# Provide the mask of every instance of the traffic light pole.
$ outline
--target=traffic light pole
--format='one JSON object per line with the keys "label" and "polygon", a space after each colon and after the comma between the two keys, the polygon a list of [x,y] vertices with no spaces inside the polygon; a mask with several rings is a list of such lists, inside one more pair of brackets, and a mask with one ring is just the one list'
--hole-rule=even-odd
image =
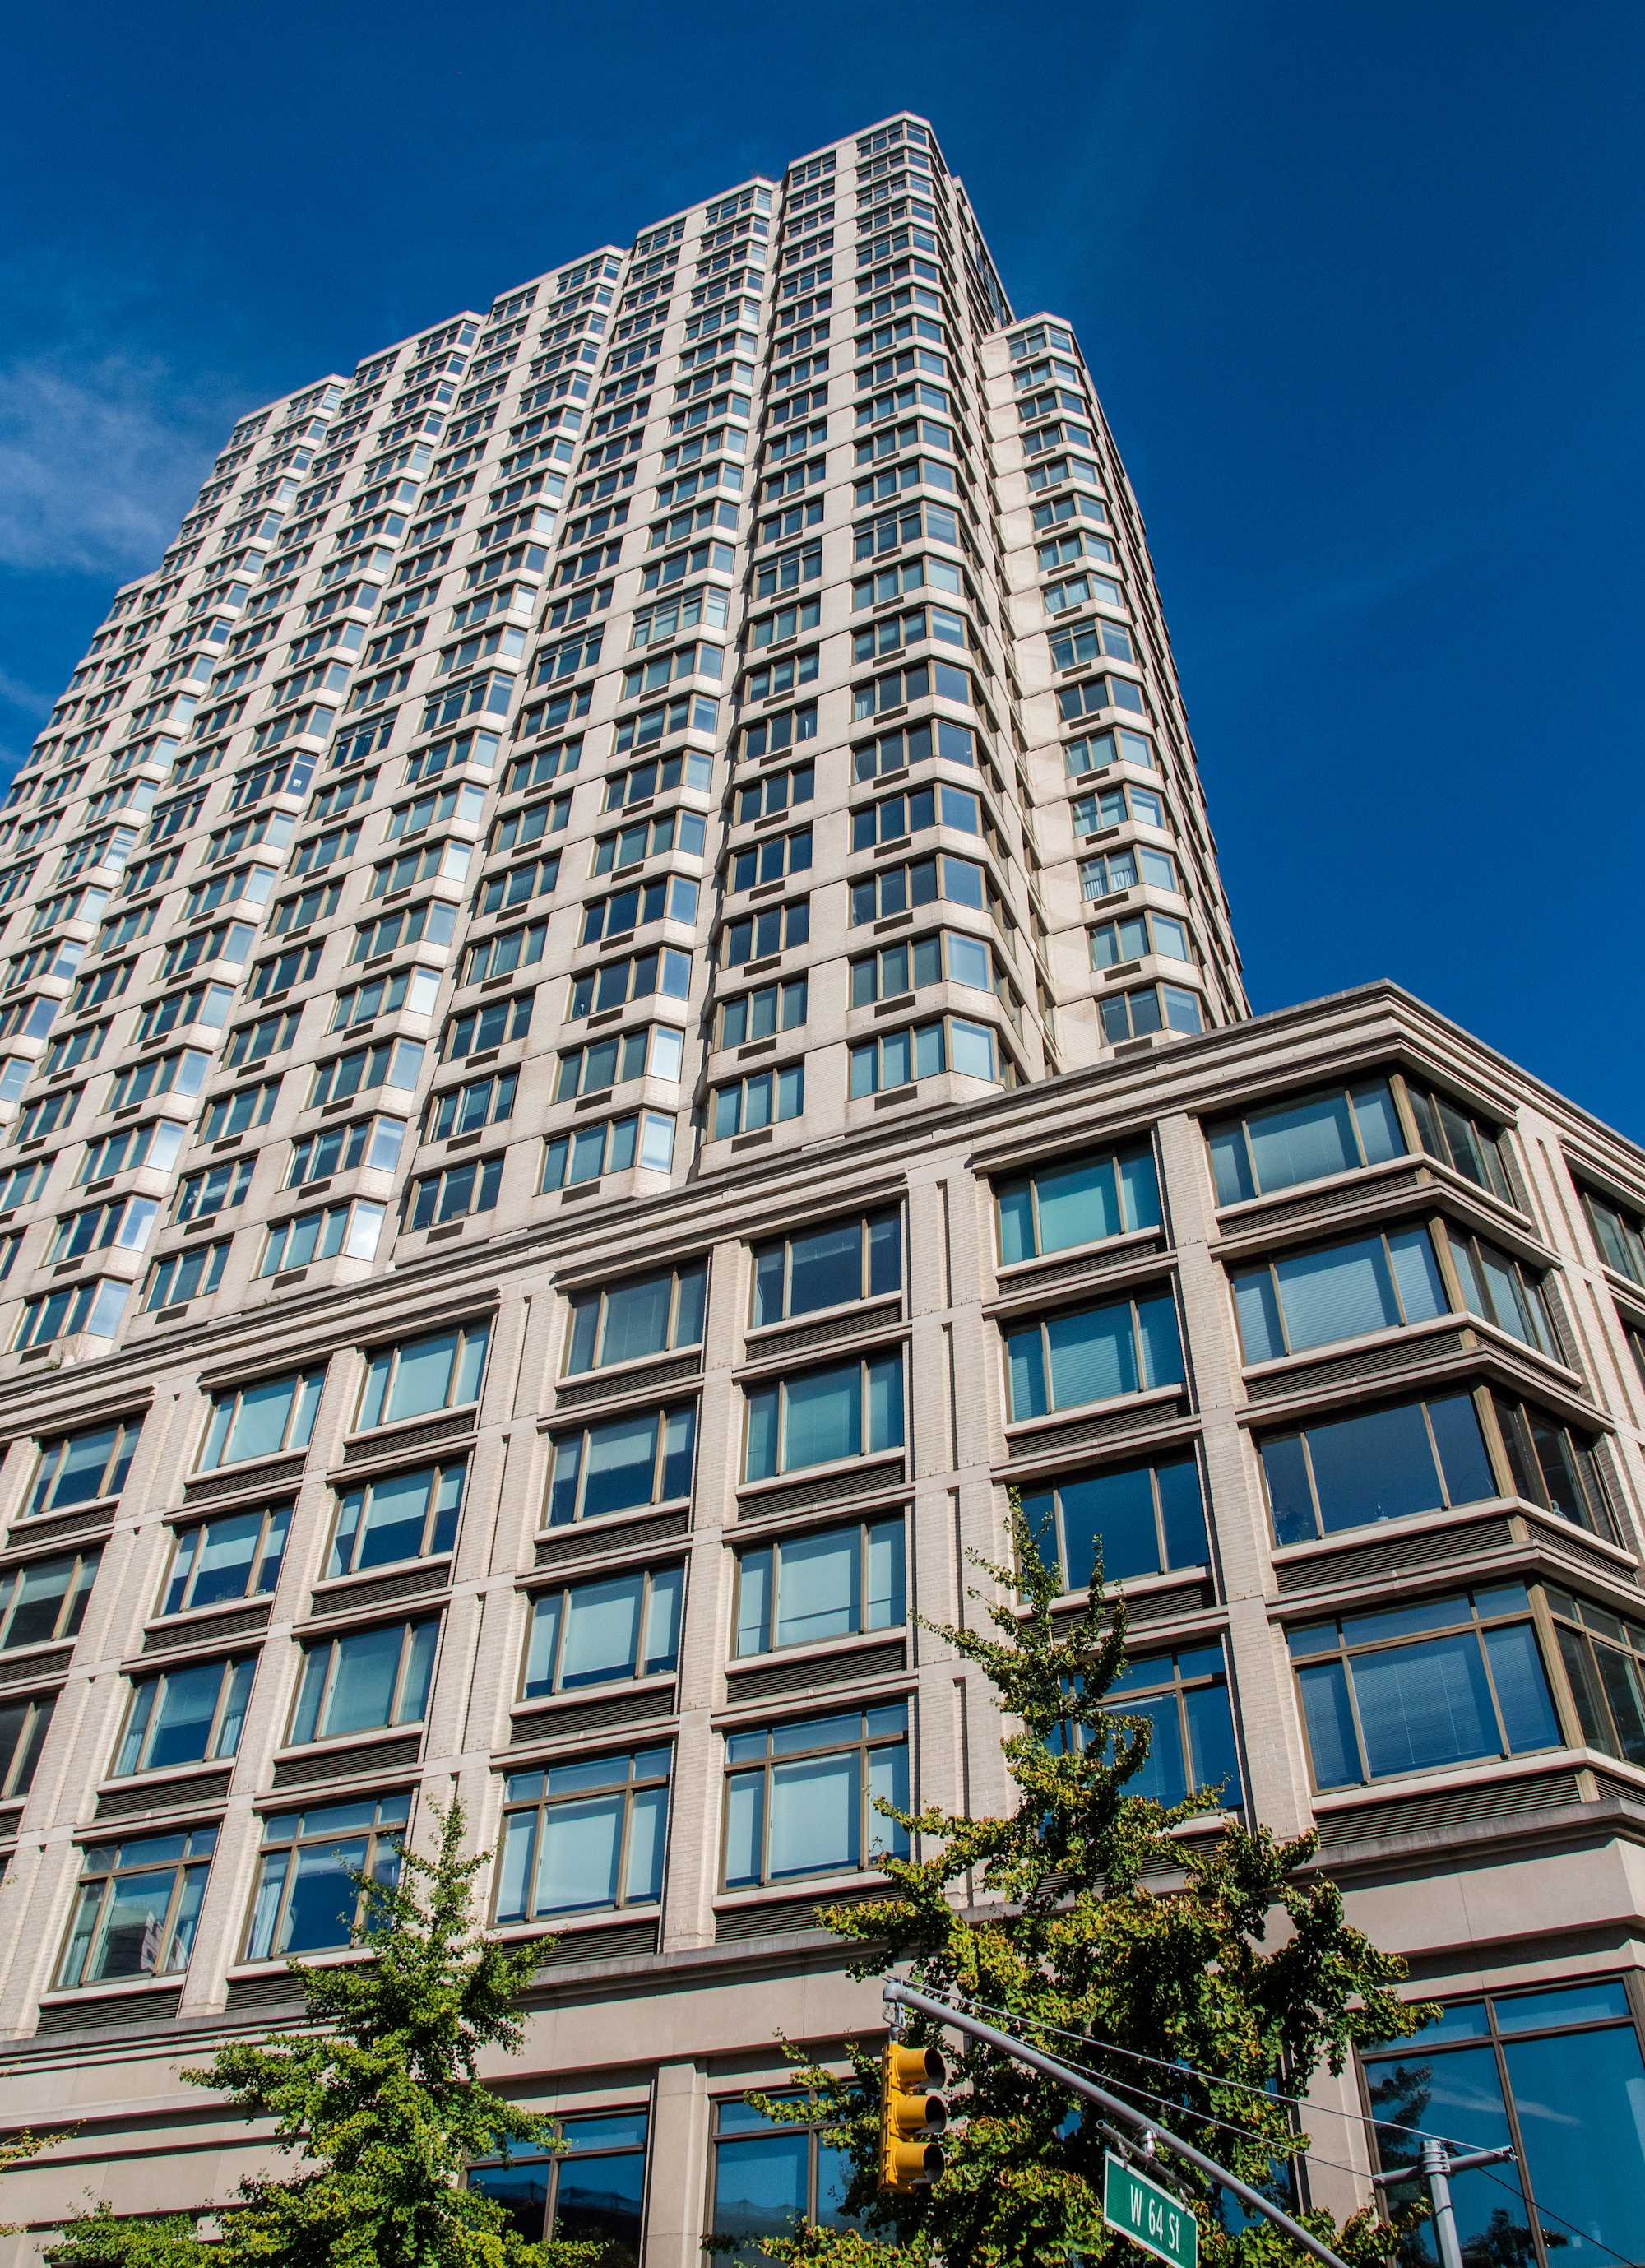
{"label": "traffic light pole", "polygon": [[[1252,2211],[1260,2214],[1326,2268],[1347,2268],[1339,2256],[1293,2219],[1215,2161],[1167,2131],[1153,2119],[1062,2064],[1006,2034],[892,1978],[883,1985],[883,1999],[889,2010],[906,2006],[996,2049],[1020,2064],[1041,2073],[1098,2105],[1113,2119],[1158,2142],[1224,2186]],[[1462,2268],[1459,2261],[1446,2260],[1445,2268]]]}
{"label": "traffic light pole", "polygon": [[1450,2156],[1443,2141],[1425,2136],[1421,2143],[1418,2168],[1405,2168],[1372,2176],[1379,2186],[1410,2181],[1414,2172],[1427,2183],[1442,2268],[1464,2268],[1450,2191],[1450,2176],[1475,2168],[1516,2159],[1516,2152],[1512,2146]]}

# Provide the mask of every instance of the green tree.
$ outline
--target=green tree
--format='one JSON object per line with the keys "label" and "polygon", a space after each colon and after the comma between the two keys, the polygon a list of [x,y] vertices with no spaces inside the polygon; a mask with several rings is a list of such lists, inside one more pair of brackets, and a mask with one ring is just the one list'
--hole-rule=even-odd
{"label": "green tree", "polygon": [[[937,1633],[986,1675],[1020,1730],[1002,1744],[1020,1800],[1002,1819],[879,1809],[920,1837],[928,1857],[883,1861],[895,1890],[886,1903],[819,1909],[823,1924],[863,1949],[850,1973],[869,1980],[903,1962],[917,1989],[973,2004],[978,2014],[1084,2070],[1289,2211],[1287,2165],[1310,2146],[1269,2089],[1302,2096],[1317,2067],[1340,2072],[1354,2041],[1408,2035],[1427,2015],[1394,1997],[1406,1968],[1348,1925],[1337,1885],[1307,1868],[1318,1843],[1228,1822],[1215,1837],[1179,1837],[1171,1831],[1221,1808],[1218,1791],[1203,1789],[1171,1808],[1127,1790],[1149,1755],[1149,1724],[1104,1703],[1126,1662],[1127,1604],[1118,1594],[1105,1609],[1099,1564],[1083,1616],[1060,1635],[1052,1615],[1060,1584],[1043,1563],[1012,1491],[1015,1570],[980,1563],[999,1587],[987,1609],[998,1634],[947,1626]],[[954,2087],[945,2174],[932,2190],[909,2197],[878,2194],[878,2051],[850,2043],[851,2077],[803,2064],[794,2074],[809,2102],[751,2097],[776,2121],[832,2114],[831,2140],[850,2152],[856,2170],[844,2203],[859,2230],[807,2227],[760,2244],[774,2260],[869,2268],[1063,2268],[1071,2256],[1135,2268],[1126,2241],[1110,2236],[1101,2217],[1103,2139],[1095,2108],[995,2051],[912,2018],[909,2043],[942,2045]],[[1162,2151],[1160,2170],[1193,2206],[1205,2268],[1293,2268],[1306,2257],[1262,2220],[1249,2224],[1229,2192]],[[1390,2260],[1399,2235],[1366,2208],[1340,2228],[1320,2209],[1299,2217],[1357,2268]],[[733,2252],[736,2240],[709,2235],[705,2252]]]}
{"label": "green tree", "polygon": [[223,2047],[207,2067],[182,2072],[186,2082],[225,2095],[247,2119],[274,2119],[274,2144],[297,2162],[289,2178],[243,2180],[238,2200],[216,2209],[221,2238],[202,2242],[189,2214],[145,2222],[115,2216],[106,2202],[71,2220],[48,2257],[66,2268],[593,2268],[598,2244],[525,2242],[493,2198],[461,2185],[466,2163],[518,2144],[551,2144],[551,2121],[513,2104],[480,2083],[478,2059],[494,2043],[518,2051],[524,2036],[514,2007],[540,1960],[544,1941],[508,1948],[487,1939],[473,1916],[472,1881],[490,1854],[463,1857],[464,1811],[456,1801],[440,1814],[438,1852],[429,1859],[407,1851],[393,1889],[357,1875],[364,1901],[352,1939],[371,1958],[326,1969],[291,1960],[314,2031]]}

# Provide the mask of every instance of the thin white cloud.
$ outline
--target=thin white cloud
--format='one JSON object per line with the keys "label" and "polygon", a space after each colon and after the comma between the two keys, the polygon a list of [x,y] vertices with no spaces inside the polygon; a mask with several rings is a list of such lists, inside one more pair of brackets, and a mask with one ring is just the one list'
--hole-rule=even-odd
{"label": "thin white cloud", "polygon": [[77,571],[125,578],[153,565],[173,534],[231,421],[235,406],[215,387],[180,389],[163,361],[137,359],[116,350],[88,361],[62,352],[0,366],[0,563],[26,571]]}
{"label": "thin white cloud", "polygon": [[52,696],[43,694],[0,666],[0,699],[30,713],[43,714],[52,706]]}

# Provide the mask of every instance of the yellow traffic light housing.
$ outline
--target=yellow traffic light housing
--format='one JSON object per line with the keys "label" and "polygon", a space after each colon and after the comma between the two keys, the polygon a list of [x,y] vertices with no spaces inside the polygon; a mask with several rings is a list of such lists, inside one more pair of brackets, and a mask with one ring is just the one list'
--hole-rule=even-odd
{"label": "yellow traffic light housing", "polygon": [[945,2130],[948,2109],[941,2095],[931,2091],[946,2084],[946,2065],[938,2050],[910,2048],[890,2039],[881,2051],[880,2190],[908,2194],[939,2181],[944,2169],[945,2155],[936,2139]]}

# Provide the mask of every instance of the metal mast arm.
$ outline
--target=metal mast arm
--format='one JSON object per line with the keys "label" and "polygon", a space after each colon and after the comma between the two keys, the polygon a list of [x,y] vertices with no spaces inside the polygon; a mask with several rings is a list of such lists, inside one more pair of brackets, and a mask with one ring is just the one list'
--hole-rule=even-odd
{"label": "metal mast arm", "polygon": [[988,2044],[1028,2067],[1039,2071],[1093,2102],[1127,2126],[1148,2134],[1228,2189],[1252,2210],[1262,2215],[1326,2268],[1347,2268],[1340,2257],[1289,2216],[1224,2169],[1141,2112],[1064,2065],[1012,2037],[892,1978],[884,1983],[883,1998],[887,2006],[907,2006]]}

